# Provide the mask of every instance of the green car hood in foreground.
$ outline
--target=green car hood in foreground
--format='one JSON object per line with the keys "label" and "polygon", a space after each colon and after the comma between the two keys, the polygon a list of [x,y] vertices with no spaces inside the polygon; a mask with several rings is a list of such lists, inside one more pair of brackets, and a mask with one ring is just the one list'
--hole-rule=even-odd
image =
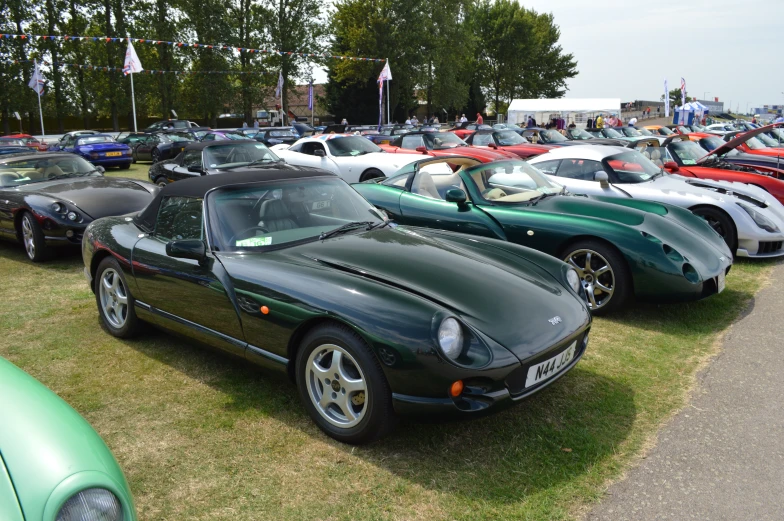
{"label": "green car hood in foreground", "polygon": [[128,485],[120,468],[107,446],[94,430],[72,407],[35,379],[4,359],[0,358],[0,520],[5,521],[16,521],[20,509],[26,521],[54,521],[62,504],[74,494],[89,488],[102,488],[111,491],[121,503],[123,510],[123,521],[134,521],[136,516]]}
{"label": "green car hood in foreground", "polygon": [[[275,260],[276,267],[258,264],[251,254],[232,260],[230,271],[255,270],[251,277],[258,280],[273,276],[278,280],[311,280],[301,268],[327,268],[366,280],[367,284],[353,284],[350,289],[363,295],[374,295],[380,282],[430,301],[462,318],[467,324],[505,347],[520,359],[528,358],[533,350],[556,343],[583,326],[591,319],[582,298],[567,288],[566,265],[561,261],[533,250],[505,242],[428,229],[394,226],[342,236],[265,254],[267,261]],[[547,321],[560,315],[562,322],[556,328]],[[309,294],[318,294],[321,289],[311,288]],[[343,284],[335,280],[335,287]]]}

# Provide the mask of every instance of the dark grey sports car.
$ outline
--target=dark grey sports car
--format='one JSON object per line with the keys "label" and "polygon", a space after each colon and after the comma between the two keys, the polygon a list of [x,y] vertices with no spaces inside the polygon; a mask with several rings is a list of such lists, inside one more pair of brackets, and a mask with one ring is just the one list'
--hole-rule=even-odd
{"label": "dark grey sports car", "polygon": [[121,215],[138,211],[147,206],[159,189],[151,184],[130,179],[103,177],[103,167],[96,167],[76,155],[68,153],[27,153],[0,158],[0,238],[17,241],[23,243],[28,257],[35,262],[46,260],[53,252],[53,246],[80,246],[85,227],[94,220],[101,217]]}

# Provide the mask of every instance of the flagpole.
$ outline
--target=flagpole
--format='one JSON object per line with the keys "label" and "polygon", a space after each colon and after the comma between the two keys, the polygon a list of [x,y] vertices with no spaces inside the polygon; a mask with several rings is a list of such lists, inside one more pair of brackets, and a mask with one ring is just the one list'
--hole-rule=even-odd
{"label": "flagpole", "polygon": [[41,128],[42,136],[45,136],[44,124],[43,119],[42,110],[40,88],[37,90],[38,96],[39,112]]}
{"label": "flagpole", "polygon": [[129,75],[130,75],[131,90],[132,96],[132,105],[133,115],[134,129],[134,133],[138,132],[137,131],[137,123],[135,107],[135,99],[133,79],[133,72],[131,71]]}
{"label": "flagpole", "polygon": [[391,122],[390,115],[390,95],[389,86],[389,82],[388,78],[386,82],[387,84],[387,122],[388,126]]}

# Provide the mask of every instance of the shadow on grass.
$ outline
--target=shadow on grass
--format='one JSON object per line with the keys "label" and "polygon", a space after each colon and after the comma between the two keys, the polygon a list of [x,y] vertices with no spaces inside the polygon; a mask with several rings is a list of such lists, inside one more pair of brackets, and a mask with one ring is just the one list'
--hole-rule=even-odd
{"label": "shadow on grass", "polygon": [[540,393],[505,411],[475,420],[455,421],[404,419],[389,437],[369,446],[354,447],[331,440],[320,432],[301,405],[296,387],[284,375],[266,372],[239,359],[152,328],[139,339],[125,342],[131,348],[215,389],[230,399],[223,407],[226,417],[221,420],[222,428],[247,414],[260,413],[277,419],[309,436],[330,443],[335,450],[350,453],[423,487],[496,502],[519,501],[522,496],[557,484],[589,471],[593,465],[613,455],[618,445],[627,437],[636,416],[633,390],[625,384],[578,367]]}

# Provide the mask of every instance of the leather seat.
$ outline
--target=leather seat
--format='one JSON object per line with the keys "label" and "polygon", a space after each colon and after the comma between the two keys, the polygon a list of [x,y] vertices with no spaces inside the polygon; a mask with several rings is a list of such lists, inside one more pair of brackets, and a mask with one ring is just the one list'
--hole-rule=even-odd
{"label": "leather seat", "polygon": [[260,217],[259,226],[263,227],[270,232],[295,229],[299,227],[293,218],[293,216],[285,202],[279,199],[270,199],[262,203],[260,209]]}
{"label": "leather seat", "polygon": [[430,174],[425,172],[420,171],[416,176],[412,185],[411,192],[417,194],[437,199],[442,199],[434,182]]}
{"label": "leather seat", "polygon": [[40,171],[44,178],[46,178],[64,175],[64,171],[57,165],[48,165],[37,169]]}

